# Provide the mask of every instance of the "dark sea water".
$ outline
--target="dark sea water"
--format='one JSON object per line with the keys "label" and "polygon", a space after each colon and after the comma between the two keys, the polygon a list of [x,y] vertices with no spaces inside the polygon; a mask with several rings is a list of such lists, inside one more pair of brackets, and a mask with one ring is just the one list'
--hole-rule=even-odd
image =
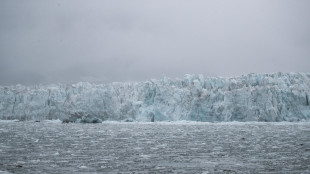
{"label": "dark sea water", "polygon": [[159,123],[123,123],[111,122],[100,124],[62,124],[58,122],[0,122],[0,169],[0,173],[133,173],[310,173],[310,123],[209,123],[181,122]]}

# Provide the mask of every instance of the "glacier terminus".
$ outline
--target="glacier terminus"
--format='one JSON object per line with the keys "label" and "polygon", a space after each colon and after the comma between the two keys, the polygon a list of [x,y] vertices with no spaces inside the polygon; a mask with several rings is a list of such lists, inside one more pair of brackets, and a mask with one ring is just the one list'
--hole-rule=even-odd
{"label": "glacier terminus", "polygon": [[310,121],[310,73],[273,73],[271,74],[248,74],[236,77],[205,77],[202,75],[186,75],[181,79],[170,79],[166,77],[159,80],[154,79],[144,82],[116,82],[105,84],[97,84],[85,82],[81,82],[74,84],[67,84],[24,86],[20,85],[12,86],[0,86],[0,119],[7,120],[47,120],[58,119],[62,120],[74,117],[88,116],[95,117],[102,120],[119,121],[180,121],[178,120],[209,122],[250,121],[269,122],[292,121]]}

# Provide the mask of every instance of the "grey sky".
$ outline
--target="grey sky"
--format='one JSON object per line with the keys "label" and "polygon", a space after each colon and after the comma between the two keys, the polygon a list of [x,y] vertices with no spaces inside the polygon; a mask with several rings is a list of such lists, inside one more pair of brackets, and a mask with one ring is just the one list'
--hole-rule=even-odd
{"label": "grey sky", "polygon": [[254,72],[254,73],[285,72],[293,71],[300,72],[309,72],[310,64],[310,0],[302,0],[191,0],[87,0],[31,0],[27,1],[11,0],[0,0],[0,85],[49,83],[87,81],[137,81],[155,78],[160,78],[164,75],[171,77],[181,77],[188,73],[203,74],[207,76],[231,76]]}

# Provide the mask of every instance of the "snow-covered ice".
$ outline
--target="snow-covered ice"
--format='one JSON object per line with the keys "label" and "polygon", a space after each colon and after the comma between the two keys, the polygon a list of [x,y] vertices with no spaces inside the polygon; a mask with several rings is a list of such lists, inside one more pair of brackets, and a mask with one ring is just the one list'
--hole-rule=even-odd
{"label": "snow-covered ice", "polygon": [[205,77],[202,75],[185,75],[183,79],[170,79],[166,77],[160,80],[150,80],[145,82],[125,83],[93,84],[85,82],[69,85],[62,84],[54,85],[39,85],[30,87],[21,85],[0,87],[0,119],[37,120],[66,119],[73,115],[89,115],[103,120],[118,121],[176,121],[180,120],[191,121],[206,121],[210,122],[231,121],[309,121],[310,117],[310,73],[274,73],[272,74],[249,74],[237,77],[226,78],[218,77]]}

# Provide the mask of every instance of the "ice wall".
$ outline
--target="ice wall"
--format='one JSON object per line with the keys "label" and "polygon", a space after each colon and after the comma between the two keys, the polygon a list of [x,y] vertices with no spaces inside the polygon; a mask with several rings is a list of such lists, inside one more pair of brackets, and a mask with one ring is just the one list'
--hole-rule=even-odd
{"label": "ice wall", "polygon": [[237,77],[228,78],[216,77],[204,77],[201,75],[185,75],[183,79],[174,79],[164,78],[160,80],[150,80],[146,82],[128,83],[94,84],[83,82],[71,85],[58,84],[60,85],[38,86],[28,87],[19,85],[7,87],[0,87],[0,119],[40,120],[47,119],[62,119],[67,118],[77,113],[87,114],[105,120],[116,120],[151,121],[152,117],[156,121],[169,121],[182,120],[205,121],[295,121],[310,120],[310,74],[300,73],[275,73],[273,74],[250,74]]}

